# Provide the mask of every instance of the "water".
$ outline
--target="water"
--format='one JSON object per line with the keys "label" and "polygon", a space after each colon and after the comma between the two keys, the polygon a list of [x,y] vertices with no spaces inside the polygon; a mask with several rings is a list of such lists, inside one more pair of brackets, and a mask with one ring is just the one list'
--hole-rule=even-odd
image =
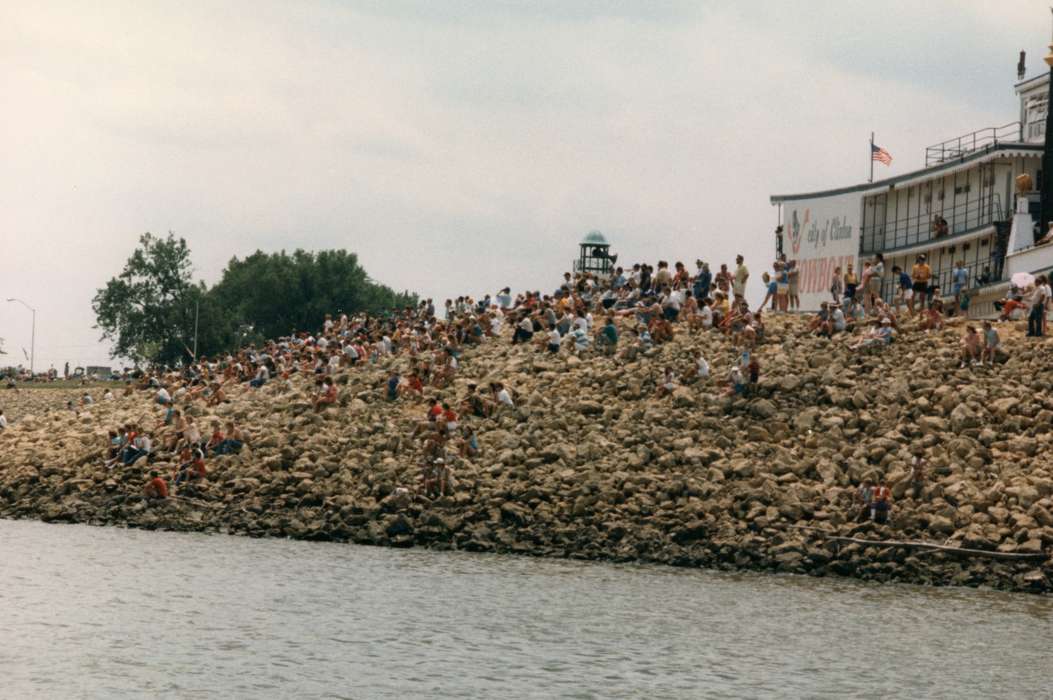
{"label": "water", "polygon": [[449,553],[0,521],[0,697],[343,698],[469,697],[482,698],[935,697],[1050,698],[1053,599],[970,590],[864,585],[847,581]]}

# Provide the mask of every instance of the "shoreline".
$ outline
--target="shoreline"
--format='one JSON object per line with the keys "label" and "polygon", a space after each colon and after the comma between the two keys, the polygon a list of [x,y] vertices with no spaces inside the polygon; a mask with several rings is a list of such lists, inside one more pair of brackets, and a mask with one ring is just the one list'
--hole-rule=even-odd
{"label": "shoreline", "polygon": [[[439,504],[429,509],[398,508],[401,504],[381,503],[375,513],[354,514],[342,524],[331,524],[321,511],[305,511],[275,519],[235,515],[219,524],[203,522],[200,515],[209,502],[178,496],[165,501],[147,502],[140,498],[119,496],[99,505],[112,513],[104,518],[72,503],[52,505],[42,510],[24,506],[0,506],[0,519],[174,532],[212,534],[259,539],[282,539],[396,548],[420,548],[432,551],[458,551],[623,564],[647,564],[731,572],[737,571],[842,578],[874,583],[897,583],[939,587],[958,586],[1018,593],[1049,594],[1050,561],[1002,561],[959,556],[949,552],[910,552],[902,548],[885,546],[878,539],[869,548],[854,542],[846,546],[821,536],[807,540],[756,533],[745,542],[708,540],[702,522],[690,522],[652,543],[622,534],[620,546],[589,538],[591,523],[576,530],[565,523],[529,532],[530,538],[549,541],[544,545],[509,536],[509,526],[517,522],[514,508],[501,511],[502,521],[465,526],[456,506]],[[890,528],[864,523],[857,536],[866,539],[895,535]]]}

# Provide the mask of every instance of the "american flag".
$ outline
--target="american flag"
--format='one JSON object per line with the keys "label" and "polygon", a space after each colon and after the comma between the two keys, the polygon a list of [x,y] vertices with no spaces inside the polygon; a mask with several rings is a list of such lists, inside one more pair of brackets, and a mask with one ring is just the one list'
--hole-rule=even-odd
{"label": "american flag", "polygon": [[871,145],[872,153],[872,160],[878,161],[889,167],[891,165],[892,159],[891,155],[884,149],[872,143]]}

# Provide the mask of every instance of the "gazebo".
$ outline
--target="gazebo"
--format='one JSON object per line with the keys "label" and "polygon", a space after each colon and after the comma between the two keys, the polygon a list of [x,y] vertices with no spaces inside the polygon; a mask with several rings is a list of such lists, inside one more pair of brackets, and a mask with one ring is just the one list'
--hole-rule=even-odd
{"label": "gazebo", "polygon": [[578,273],[590,272],[599,275],[609,275],[617,259],[617,255],[610,255],[609,250],[610,245],[604,235],[599,230],[593,230],[586,235],[580,244],[580,256],[575,266]]}

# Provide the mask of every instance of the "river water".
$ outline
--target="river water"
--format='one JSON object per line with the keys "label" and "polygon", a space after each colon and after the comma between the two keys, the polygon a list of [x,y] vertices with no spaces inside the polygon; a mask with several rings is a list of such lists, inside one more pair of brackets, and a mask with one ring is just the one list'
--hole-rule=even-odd
{"label": "river water", "polygon": [[0,698],[214,698],[497,698],[918,697],[1037,698],[1053,694],[1053,599],[972,590],[866,585],[849,581],[412,550],[0,521]]}

